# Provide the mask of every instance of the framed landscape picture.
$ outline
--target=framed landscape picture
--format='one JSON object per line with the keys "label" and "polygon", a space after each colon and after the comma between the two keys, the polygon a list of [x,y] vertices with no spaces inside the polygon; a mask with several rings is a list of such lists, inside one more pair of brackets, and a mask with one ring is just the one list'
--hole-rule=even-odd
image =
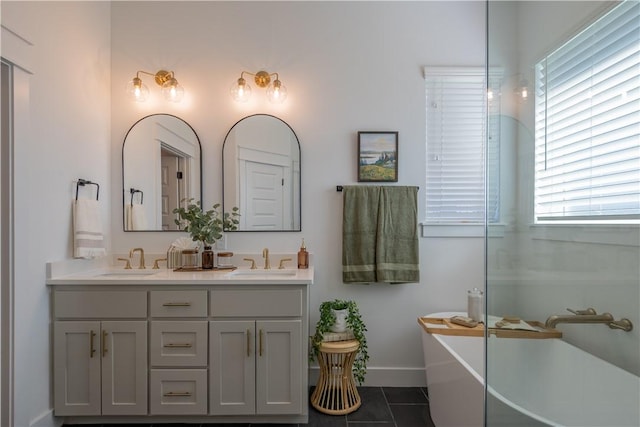
{"label": "framed landscape picture", "polygon": [[377,132],[363,131],[358,131],[358,182],[398,182],[398,131],[381,131]]}

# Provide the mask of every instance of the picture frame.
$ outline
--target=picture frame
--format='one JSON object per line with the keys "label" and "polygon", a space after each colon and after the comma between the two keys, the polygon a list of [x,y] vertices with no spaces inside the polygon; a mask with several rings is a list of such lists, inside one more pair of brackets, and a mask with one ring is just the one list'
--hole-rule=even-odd
{"label": "picture frame", "polygon": [[398,131],[358,131],[358,154],[357,158],[358,176],[357,178],[358,182],[398,182]]}

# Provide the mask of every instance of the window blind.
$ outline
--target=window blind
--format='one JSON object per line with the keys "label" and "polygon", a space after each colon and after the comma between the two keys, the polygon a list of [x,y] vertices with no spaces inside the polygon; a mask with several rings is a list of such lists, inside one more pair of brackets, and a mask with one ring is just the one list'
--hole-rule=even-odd
{"label": "window blind", "polygon": [[535,147],[535,216],[537,221],[578,220],[615,220],[640,218],[640,2],[626,0],[572,39],[536,64]]}
{"label": "window blind", "polygon": [[[485,69],[481,67],[457,68],[425,67],[426,103],[427,109],[426,116],[426,222],[485,222],[485,142],[487,127],[487,89]],[[489,211],[494,218],[498,213],[497,173],[490,180],[495,190],[489,192]],[[496,132],[490,155],[496,158],[499,146],[498,134]],[[498,126],[491,126],[496,130]]]}

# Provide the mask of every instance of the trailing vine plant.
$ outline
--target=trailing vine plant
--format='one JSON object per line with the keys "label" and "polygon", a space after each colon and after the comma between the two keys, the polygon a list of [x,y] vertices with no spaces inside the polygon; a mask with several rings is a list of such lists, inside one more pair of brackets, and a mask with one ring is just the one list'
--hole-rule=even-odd
{"label": "trailing vine plant", "polygon": [[359,343],[359,348],[353,364],[352,370],[354,378],[360,386],[363,384],[367,369],[367,362],[369,359],[367,343],[365,335],[367,328],[363,321],[357,305],[354,301],[335,299],[336,300],[322,302],[319,308],[320,317],[316,325],[316,330],[312,340],[312,350],[309,356],[310,361],[314,361],[319,353],[321,344],[325,333],[330,332],[336,320],[333,310],[340,310],[347,309],[347,317],[346,319],[347,329],[353,333],[354,337]]}

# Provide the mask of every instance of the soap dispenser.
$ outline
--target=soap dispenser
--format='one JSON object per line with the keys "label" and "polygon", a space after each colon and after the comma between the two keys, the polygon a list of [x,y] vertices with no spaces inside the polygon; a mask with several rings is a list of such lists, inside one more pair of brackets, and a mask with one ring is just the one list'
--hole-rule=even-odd
{"label": "soap dispenser", "polygon": [[468,304],[467,311],[468,317],[472,319],[477,322],[483,322],[483,292],[476,287],[474,287],[473,290],[468,290]]}
{"label": "soap dispenser", "polygon": [[309,253],[307,252],[305,244],[304,239],[302,239],[302,243],[297,257],[298,259],[298,268],[301,269],[307,269],[309,266]]}

